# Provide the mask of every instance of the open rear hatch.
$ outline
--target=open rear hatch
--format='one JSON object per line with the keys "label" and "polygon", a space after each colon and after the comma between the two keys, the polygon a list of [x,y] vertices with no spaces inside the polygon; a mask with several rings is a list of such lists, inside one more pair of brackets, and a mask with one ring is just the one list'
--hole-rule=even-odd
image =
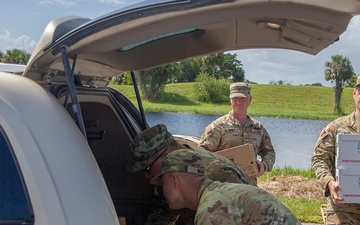
{"label": "open rear hatch", "polygon": [[143,70],[194,57],[225,51],[258,48],[279,48],[299,51],[315,55],[335,42],[346,29],[349,22],[353,15],[359,13],[360,3],[355,0],[338,1],[334,0],[312,1],[307,0],[285,1],[278,1],[258,0],[254,1],[236,0],[211,0],[203,1],[180,0],[176,1],[147,1],[140,5],[115,11],[94,20],[72,16],[56,19],[49,24],[30,59],[24,75],[39,82],[66,82],[64,64],[62,54],[68,59],[74,75],[80,78],[83,85],[105,86],[112,76],[128,71]]}

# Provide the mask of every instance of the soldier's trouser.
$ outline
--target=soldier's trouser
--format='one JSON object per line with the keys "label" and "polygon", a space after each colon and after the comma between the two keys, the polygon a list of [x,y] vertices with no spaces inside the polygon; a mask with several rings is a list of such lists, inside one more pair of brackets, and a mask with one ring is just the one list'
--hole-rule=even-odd
{"label": "soldier's trouser", "polygon": [[344,207],[335,206],[331,203],[329,203],[327,207],[327,210],[326,225],[355,225],[360,224],[360,204],[348,204]]}
{"label": "soldier's trouser", "polygon": [[360,221],[359,214],[350,213],[342,212],[338,212],[336,213],[332,211],[333,212],[327,212],[326,225],[355,225],[360,224]]}

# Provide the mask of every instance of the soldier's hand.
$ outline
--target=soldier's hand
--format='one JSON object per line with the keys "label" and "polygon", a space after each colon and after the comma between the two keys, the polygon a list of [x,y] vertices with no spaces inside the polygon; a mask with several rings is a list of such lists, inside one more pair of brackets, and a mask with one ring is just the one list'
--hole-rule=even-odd
{"label": "soldier's hand", "polygon": [[341,204],[343,200],[343,198],[341,198],[338,196],[338,192],[340,189],[340,187],[338,183],[339,182],[331,181],[328,184],[329,192],[330,190],[330,195],[335,205],[336,204]]}
{"label": "soldier's hand", "polygon": [[254,176],[258,177],[264,174],[265,170],[265,167],[263,163],[259,161],[256,161],[258,168],[258,174]]}

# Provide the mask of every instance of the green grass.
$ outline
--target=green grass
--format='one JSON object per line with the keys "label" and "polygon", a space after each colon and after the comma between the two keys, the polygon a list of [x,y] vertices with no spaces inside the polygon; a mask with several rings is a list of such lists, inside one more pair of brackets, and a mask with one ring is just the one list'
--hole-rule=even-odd
{"label": "green grass", "polygon": [[[334,91],[332,87],[304,86],[280,85],[252,84],[252,93],[253,99],[248,111],[249,115],[259,117],[289,118],[298,119],[331,120],[341,116],[333,113],[333,105]],[[173,84],[168,84],[165,89],[165,94],[160,101],[154,102],[142,99],[144,108],[146,112],[175,112],[199,114],[223,115],[230,111],[231,107],[229,101],[218,104],[212,104],[197,102],[195,98],[195,90],[193,87],[194,83],[177,83]],[[343,113],[342,115],[350,114],[354,109],[354,101],[352,97],[353,88],[345,88],[342,95],[341,105]],[[125,94],[131,101],[136,102],[133,86],[129,85],[109,85]]]}
{"label": "green grass", "polygon": [[[297,198],[299,199],[279,197],[279,200],[285,204],[294,214],[300,221],[305,222],[318,223],[322,225],[323,221],[320,209],[321,205],[326,203],[326,201],[317,200],[305,198]],[[283,176],[300,176],[313,179],[317,179],[312,169],[302,169],[294,168],[287,166],[282,168],[278,167],[273,168],[272,172],[267,172],[262,176],[258,178],[258,181],[271,181],[274,177]],[[293,184],[288,184],[291,185]]]}
{"label": "green grass", "polygon": [[272,177],[281,176],[300,176],[308,178],[316,178],[314,171],[310,168],[308,169],[304,169],[294,168],[287,166],[281,168],[279,167],[274,167],[271,172],[266,172],[263,176],[259,177],[259,181],[266,181],[271,180]]}
{"label": "green grass", "polygon": [[305,199],[297,199],[279,198],[279,200],[283,202],[294,214],[298,219],[299,220],[303,222],[314,223],[323,224],[323,220],[322,218],[320,209],[321,205],[325,203],[325,202],[311,200]]}

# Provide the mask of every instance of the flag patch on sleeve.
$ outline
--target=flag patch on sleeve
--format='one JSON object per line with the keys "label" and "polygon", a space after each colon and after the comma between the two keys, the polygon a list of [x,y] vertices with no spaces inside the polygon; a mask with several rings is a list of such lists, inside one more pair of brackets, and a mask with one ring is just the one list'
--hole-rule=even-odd
{"label": "flag patch on sleeve", "polygon": [[212,127],[210,125],[206,127],[205,132],[207,134],[211,133],[212,131]]}

